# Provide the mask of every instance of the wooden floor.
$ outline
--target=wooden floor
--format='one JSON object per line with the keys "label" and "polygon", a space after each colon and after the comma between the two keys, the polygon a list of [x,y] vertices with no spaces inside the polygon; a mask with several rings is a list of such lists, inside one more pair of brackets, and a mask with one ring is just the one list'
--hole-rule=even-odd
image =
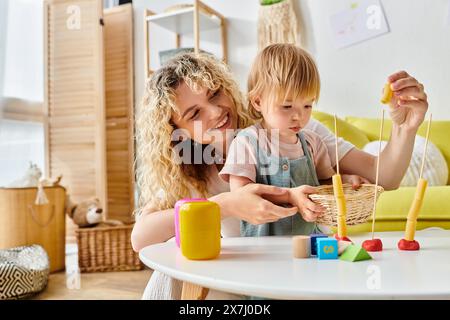
{"label": "wooden floor", "polygon": [[152,271],[148,268],[141,271],[109,272],[95,273],[81,273],[75,272],[77,265],[77,250],[75,244],[68,244],[66,251],[66,271],[50,274],[47,288],[42,292],[33,298],[37,300],[67,300],[65,299],[76,300],[82,299],[85,300],[128,299],[141,299],[145,287],[150,277]]}

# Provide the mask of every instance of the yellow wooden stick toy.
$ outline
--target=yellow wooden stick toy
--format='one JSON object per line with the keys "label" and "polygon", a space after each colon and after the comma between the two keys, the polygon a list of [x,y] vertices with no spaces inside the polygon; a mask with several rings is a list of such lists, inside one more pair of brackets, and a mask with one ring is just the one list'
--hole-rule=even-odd
{"label": "yellow wooden stick toy", "polygon": [[398,243],[398,248],[401,250],[415,251],[420,249],[419,243],[414,239],[416,228],[418,215],[419,215],[422,204],[427,186],[427,180],[422,178],[424,166],[425,165],[427,148],[432,118],[432,114],[430,114],[429,122],[427,128],[426,136],[426,140],[424,150],[422,158],[422,163],[418,183],[416,189],[415,197],[411,205],[410,209],[408,213],[407,222],[405,232],[405,238],[400,240]]}
{"label": "yellow wooden stick toy", "polygon": [[346,215],[346,203],[342,184],[342,180],[339,171],[339,166],[338,149],[337,145],[338,143],[337,124],[337,120],[336,115],[334,115],[335,135],[336,141],[335,145],[336,151],[336,164],[337,172],[332,178],[333,188],[335,200],[336,201],[338,214],[337,215],[337,227],[338,231],[336,236],[334,237],[338,240],[351,241],[347,236]]}

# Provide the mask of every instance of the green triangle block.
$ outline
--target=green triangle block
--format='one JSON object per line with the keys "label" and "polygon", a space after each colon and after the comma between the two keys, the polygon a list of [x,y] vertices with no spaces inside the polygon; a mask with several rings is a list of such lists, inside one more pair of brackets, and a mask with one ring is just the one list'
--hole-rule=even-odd
{"label": "green triangle block", "polygon": [[367,260],[373,259],[372,258],[367,251],[363,248],[359,246],[353,245],[349,245],[345,250],[340,257],[341,260],[352,262]]}

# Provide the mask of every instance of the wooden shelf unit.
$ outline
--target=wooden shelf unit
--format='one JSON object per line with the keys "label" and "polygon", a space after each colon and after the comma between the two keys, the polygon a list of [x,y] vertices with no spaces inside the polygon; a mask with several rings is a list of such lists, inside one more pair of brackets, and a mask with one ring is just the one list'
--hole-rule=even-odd
{"label": "wooden shelf unit", "polygon": [[227,22],[225,17],[199,0],[194,0],[194,5],[188,8],[184,8],[171,12],[156,14],[148,9],[144,10],[144,35],[145,51],[144,55],[145,67],[145,74],[147,78],[153,72],[150,68],[150,45],[149,37],[150,23],[154,23],[176,34],[175,48],[180,48],[181,36],[189,34],[194,34],[194,49],[197,54],[200,49],[200,32],[212,30],[220,28],[221,32],[222,52],[222,58],[226,64],[228,59],[227,52]]}

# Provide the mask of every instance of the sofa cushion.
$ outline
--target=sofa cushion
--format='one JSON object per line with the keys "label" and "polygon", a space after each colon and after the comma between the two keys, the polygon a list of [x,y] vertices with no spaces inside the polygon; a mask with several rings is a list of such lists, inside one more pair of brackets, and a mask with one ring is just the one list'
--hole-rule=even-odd
{"label": "sofa cushion", "polygon": [[[338,134],[339,136],[355,145],[359,149],[363,148],[366,144],[370,142],[365,133],[361,130],[349,123],[337,117]],[[317,111],[313,111],[312,117],[320,122],[327,127],[330,131],[334,133],[334,116],[323,112]]]}

